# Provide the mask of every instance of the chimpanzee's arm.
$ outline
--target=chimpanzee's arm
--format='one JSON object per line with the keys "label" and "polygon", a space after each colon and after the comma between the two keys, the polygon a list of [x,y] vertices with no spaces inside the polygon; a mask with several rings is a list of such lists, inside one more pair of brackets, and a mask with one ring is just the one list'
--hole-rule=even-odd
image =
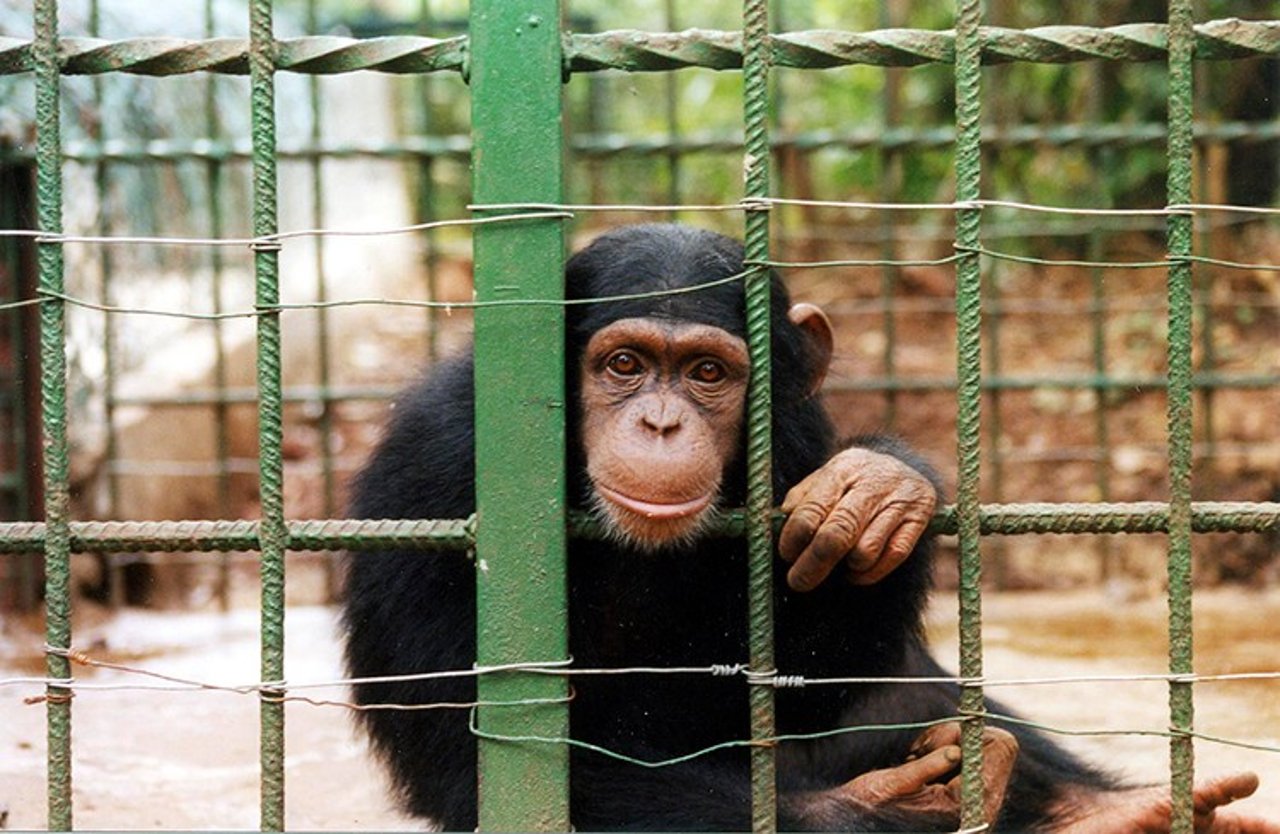
{"label": "chimpanzee's arm", "polygon": [[[605,828],[623,826],[630,830],[745,830],[751,828],[747,753],[742,749],[722,751],[675,766],[648,771],[584,750],[575,754],[573,790],[574,824],[580,828]],[[864,773],[832,789],[784,791],[777,798],[777,826],[784,831],[911,831],[952,829],[959,824],[959,724],[938,725],[919,735],[907,759],[894,767]],[[1011,733],[989,727],[984,736],[984,791],[988,819],[997,817],[1019,748]]]}
{"label": "chimpanzee's arm", "polygon": [[[463,552],[354,552],[349,557],[343,620],[347,635],[346,656],[348,673],[355,678],[405,675],[472,668],[475,658],[474,562]],[[354,484],[351,517],[391,519],[464,518],[474,511],[473,391],[469,356],[439,366],[426,381],[409,390],[395,405],[384,438]],[[361,705],[393,704],[398,705],[455,704],[465,706],[424,709],[374,709],[358,713],[377,751],[389,767],[396,793],[409,813],[433,819],[448,830],[469,830],[475,827],[475,741],[469,730],[467,705],[477,697],[474,679],[466,677],[354,685],[354,698]]]}

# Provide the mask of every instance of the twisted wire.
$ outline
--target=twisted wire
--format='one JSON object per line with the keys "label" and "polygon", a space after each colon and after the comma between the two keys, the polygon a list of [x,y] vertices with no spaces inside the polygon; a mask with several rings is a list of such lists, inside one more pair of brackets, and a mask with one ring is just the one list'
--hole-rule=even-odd
{"label": "twisted wire", "polygon": [[[697,67],[731,71],[743,66],[742,33],[693,29],[672,34],[625,30],[565,36],[565,67],[572,72],[611,70],[654,72]],[[120,72],[158,76],[206,72],[240,75],[249,73],[249,40],[242,38],[203,39],[138,38],[109,41],[74,36],[60,40],[59,59],[62,73],[80,75]],[[1111,27],[1055,26],[1018,30],[995,27],[980,28],[980,59],[985,65],[1016,62],[1063,63],[1097,60],[1129,62],[1163,60],[1168,54],[1168,28],[1166,24],[1142,23]],[[276,70],[323,75],[368,70],[389,73],[463,72],[469,43],[465,36],[438,39],[410,35],[364,39],[314,36],[277,40]],[[766,57],[773,66],[804,69],[818,69],[852,65],[911,66],[955,61],[955,32],[891,29],[864,33],[818,30],[769,35],[765,40]],[[1195,25],[1193,55],[1196,60],[1219,60],[1280,55],[1280,22],[1225,19]],[[32,41],[0,36],[0,75],[31,72],[35,63]]]}

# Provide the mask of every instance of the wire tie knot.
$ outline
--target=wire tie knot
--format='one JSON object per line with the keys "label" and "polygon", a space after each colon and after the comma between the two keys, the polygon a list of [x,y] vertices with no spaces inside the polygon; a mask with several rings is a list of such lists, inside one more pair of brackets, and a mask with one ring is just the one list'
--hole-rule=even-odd
{"label": "wire tie knot", "polygon": [[74,696],[74,692],[59,694],[50,693],[42,695],[28,697],[23,699],[24,705],[36,705],[44,703],[51,704],[61,704],[70,703]]}
{"label": "wire tie knot", "polygon": [[277,238],[269,237],[256,239],[249,243],[250,250],[256,253],[275,252],[280,252],[283,248],[283,243]]}

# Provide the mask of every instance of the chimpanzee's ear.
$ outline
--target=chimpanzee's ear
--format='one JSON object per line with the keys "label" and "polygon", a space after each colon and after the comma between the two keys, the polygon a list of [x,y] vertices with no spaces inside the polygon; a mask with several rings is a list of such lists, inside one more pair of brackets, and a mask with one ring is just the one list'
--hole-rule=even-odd
{"label": "chimpanzee's ear", "polygon": [[834,338],[832,326],[826,314],[816,305],[805,303],[799,303],[792,306],[788,313],[789,320],[801,329],[810,340],[815,360],[811,379],[809,380],[808,395],[812,396],[819,391],[830,367],[834,350]]}

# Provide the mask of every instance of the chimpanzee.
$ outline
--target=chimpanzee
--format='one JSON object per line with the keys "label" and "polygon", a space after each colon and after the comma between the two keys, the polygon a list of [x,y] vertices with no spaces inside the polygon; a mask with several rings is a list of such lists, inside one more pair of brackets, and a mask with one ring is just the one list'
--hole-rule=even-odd
{"label": "chimpanzee", "polygon": [[[570,504],[593,512],[608,531],[607,541],[573,540],[568,553],[570,650],[577,667],[703,667],[746,660],[747,568],[742,539],[714,537],[705,528],[717,509],[739,506],[745,501],[744,402],[749,367],[741,284],[724,283],[688,293],[569,306],[566,319]],[[927,531],[940,487],[926,463],[896,440],[871,435],[840,446],[817,394],[832,355],[832,333],[826,317],[813,305],[793,305],[776,274],[772,279],[773,487],[789,517],[779,536],[776,575],[776,658],[780,673],[810,677],[946,677],[927,651],[920,624],[931,572]],[[958,728],[944,722],[928,729],[867,731],[778,744],[779,825],[786,830],[945,830],[958,821]],[[344,614],[348,671],[356,678],[472,668],[475,658],[474,563],[465,556],[364,552],[350,558]],[[441,364],[399,400],[383,439],[354,484],[353,517],[398,519],[466,517],[474,511],[473,361],[465,354]],[[983,773],[986,808],[1004,830],[1119,832],[1168,830],[1168,803],[1159,789],[1128,789],[1030,729],[987,729]],[[572,737],[640,760],[663,760],[748,736],[747,684],[741,677],[575,676],[570,718]],[[648,769],[576,747],[571,750],[571,817],[577,829],[742,830],[749,827],[748,752],[735,746],[667,767]],[[374,710],[359,713],[407,811],[456,831],[476,826],[476,746],[466,709]],[[589,299],[692,287],[743,271],[741,245],[713,232],[676,225],[639,225],[606,233],[568,261],[567,297]],[[777,691],[777,727],[781,734],[806,734],[846,726],[942,721],[957,714],[957,686],[930,684],[823,685]],[[360,704],[470,703],[477,697],[472,677],[356,684]],[[1253,791],[1257,779],[1245,773],[1199,787],[1197,818],[1205,831],[1280,834],[1276,826],[1213,814],[1216,808]]]}

